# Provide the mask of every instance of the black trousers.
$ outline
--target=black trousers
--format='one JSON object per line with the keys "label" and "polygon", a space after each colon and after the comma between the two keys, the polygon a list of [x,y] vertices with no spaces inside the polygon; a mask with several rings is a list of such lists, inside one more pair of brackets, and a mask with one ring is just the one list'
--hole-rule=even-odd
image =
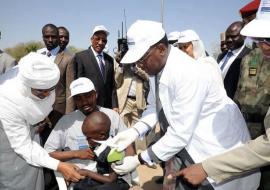
{"label": "black trousers", "polygon": [[122,179],[117,179],[115,182],[106,184],[101,183],[89,178],[84,178],[86,179],[82,180],[74,185],[73,189],[76,190],[90,190],[88,189],[95,190],[128,190],[130,188],[129,184]]}

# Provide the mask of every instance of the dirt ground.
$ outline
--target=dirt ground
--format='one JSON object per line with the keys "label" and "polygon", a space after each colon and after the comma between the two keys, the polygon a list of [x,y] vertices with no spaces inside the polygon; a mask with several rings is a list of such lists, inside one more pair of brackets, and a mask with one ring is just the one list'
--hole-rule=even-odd
{"label": "dirt ground", "polygon": [[137,171],[138,171],[140,179],[141,187],[142,188],[136,187],[131,188],[131,190],[142,190],[140,189],[147,190],[162,190],[162,185],[155,182],[155,180],[162,176],[162,170],[158,165],[157,169],[148,168],[147,166],[142,165],[140,166],[139,166]]}

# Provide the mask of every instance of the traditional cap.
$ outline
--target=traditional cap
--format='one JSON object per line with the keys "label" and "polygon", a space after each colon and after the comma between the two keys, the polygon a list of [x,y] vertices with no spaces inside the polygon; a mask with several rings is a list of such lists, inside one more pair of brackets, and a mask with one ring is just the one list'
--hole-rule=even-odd
{"label": "traditional cap", "polygon": [[32,52],[21,58],[21,59],[18,64],[19,68],[19,71],[18,76],[26,86],[36,89],[48,89],[54,86],[58,83],[60,76],[60,72],[58,66],[46,56],[38,53]]}
{"label": "traditional cap", "polygon": [[200,39],[197,33],[193,30],[185,30],[181,32],[180,31],[180,35],[178,40],[177,43],[185,43],[193,41],[200,40]]}
{"label": "traditional cap", "polygon": [[165,36],[165,32],[160,22],[151,21],[147,20],[137,20],[136,22],[132,24],[128,30],[127,35],[127,40],[129,49],[122,59],[120,63],[127,64],[134,63],[140,59],[147,51],[150,47],[158,42]]}
{"label": "traditional cap", "polygon": [[246,25],[244,27],[241,31],[241,35],[245,36],[263,38],[269,38],[270,36],[270,0],[261,0],[261,2],[255,19],[250,22]]}
{"label": "traditional cap", "polygon": [[94,27],[92,35],[94,35],[96,32],[101,31],[105,32],[107,36],[110,34],[108,30],[107,30],[105,26],[101,25],[96,26]]}
{"label": "traditional cap", "polygon": [[225,32],[221,32],[223,33],[220,33],[220,41],[225,41],[226,39],[226,37]]}
{"label": "traditional cap", "polygon": [[177,41],[180,35],[180,32],[178,31],[172,31],[174,32],[170,32],[168,35],[168,40],[171,41]]}
{"label": "traditional cap", "polygon": [[90,92],[90,91],[95,90],[95,88],[93,82],[89,79],[85,77],[81,77],[73,81],[70,85],[71,96],[69,98],[79,94]]}
{"label": "traditional cap", "polygon": [[254,0],[250,2],[243,7],[239,10],[240,13],[242,18],[249,17],[251,15],[256,14],[257,11],[259,7],[260,1],[261,0]]}

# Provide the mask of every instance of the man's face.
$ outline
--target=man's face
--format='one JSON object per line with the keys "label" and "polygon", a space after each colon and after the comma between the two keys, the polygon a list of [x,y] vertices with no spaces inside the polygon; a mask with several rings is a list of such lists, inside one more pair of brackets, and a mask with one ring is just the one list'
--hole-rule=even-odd
{"label": "man's face", "polygon": [[147,73],[150,75],[155,75],[159,73],[162,69],[164,66],[166,61],[164,58],[164,49],[160,47],[160,44],[150,48],[142,57],[141,59],[136,62],[137,65]]}
{"label": "man's face", "polygon": [[192,42],[188,42],[186,43],[180,43],[178,44],[178,48],[184,52],[189,55],[189,56],[194,58],[193,50],[193,46]]}
{"label": "man's face", "polygon": [[76,95],[73,97],[75,104],[79,110],[85,114],[86,115],[88,115],[93,112],[93,111],[97,109],[96,102],[96,93],[93,89],[93,91]]}
{"label": "man's face", "polygon": [[245,37],[240,34],[241,28],[242,30],[241,26],[234,25],[234,26],[228,28],[226,32],[226,43],[228,50],[235,50],[241,47],[244,43]]}
{"label": "man's face", "polygon": [[54,89],[55,91],[55,86],[49,89],[37,89],[31,88],[31,92],[32,94],[40,99],[43,99],[49,96]]}
{"label": "man's face", "polygon": [[69,33],[64,29],[61,28],[58,30],[59,34],[59,45],[62,51],[63,50],[64,50],[68,44],[69,42]]}
{"label": "man's face", "polygon": [[46,27],[44,30],[43,35],[43,40],[45,44],[46,47],[49,51],[57,47],[59,43],[59,39],[58,30],[50,27]]}
{"label": "man's face", "polygon": [[107,43],[107,36],[105,32],[101,31],[98,31],[100,32],[96,32],[91,38],[91,41],[93,49],[99,54],[102,52],[105,47],[105,46]]}

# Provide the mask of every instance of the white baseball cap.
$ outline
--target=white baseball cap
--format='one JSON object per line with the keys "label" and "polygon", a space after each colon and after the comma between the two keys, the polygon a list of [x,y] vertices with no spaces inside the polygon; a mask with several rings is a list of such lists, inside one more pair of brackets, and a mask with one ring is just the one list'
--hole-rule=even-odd
{"label": "white baseball cap", "polygon": [[79,94],[90,92],[90,91],[95,90],[94,84],[93,84],[91,80],[85,77],[81,77],[73,81],[72,82],[70,85],[71,96],[69,98]]}
{"label": "white baseball cap", "polygon": [[107,36],[110,34],[106,27],[102,25],[99,25],[94,27],[92,35],[94,35],[96,32],[101,31],[105,32]]}
{"label": "white baseball cap", "polygon": [[185,43],[193,41],[200,40],[200,39],[197,33],[193,30],[185,30],[181,32],[180,31],[180,35],[178,39],[177,43]]}
{"label": "white baseball cap", "polygon": [[165,32],[160,22],[151,21],[147,20],[137,20],[136,22],[132,24],[128,30],[127,34],[127,38],[128,46],[129,49],[120,62],[124,64],[129,64],[134,63],[140,59],[147,51],[150,47],[158,42],[165,36]]}
{"label": "white baseball cap", "polygon": [[246,25],[244,27],[241,31],[241,35],[250,37],[265,38],[270,38],[270,0],[261,0],[259,8],[255,19],[250,22]]}
{"label": "white baseball cap", "polygon": [[179,36],[180,36],[180,32],[178,31],[172,31],[174,32],[170,32],[168,35],[168,40],[170,41],[174,41],[178,40]]}

